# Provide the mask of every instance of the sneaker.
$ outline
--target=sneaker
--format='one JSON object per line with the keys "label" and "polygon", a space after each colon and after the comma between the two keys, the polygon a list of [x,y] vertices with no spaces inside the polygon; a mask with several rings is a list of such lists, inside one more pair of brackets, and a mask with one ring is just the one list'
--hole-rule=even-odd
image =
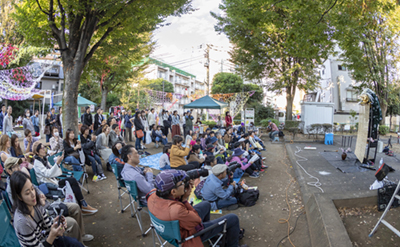
{"label": "sneaker", "polygon": [[96,175],[94,175],[92,181],[95,182],[99,181],[99,177]]}
{"label": "sneaker", "polygon": [[262,169],[257,172],[261,173],[264,173],[265,171],[266,170]]}
{"label": "sneaker", "polygon": [[93,240],[94,238],[94,236],[89,234],[84,234],[86,235],[82,236],[82,241],[84,242],[88,242]]}
{"label": "sneaker", "polygon": [[264,165],[260,166],[263,168],[261,169],[265,169],[269,167],[265,165]]}
{"label": "sneaker", "polygon": [[255,172],[252,172],[254,173],[248,176],[251,178],[259,178],[259,174]]}
{"label": "sneaker", "polygon": [[99,175],[99,180],[103,180],[108,178],[103,174],[100,174],[102,175]]}
{"label": "sneaker", "polygon": [[239,205],[238,204],[235,204],[231,205],[225,208],[230,211],[232,210],[235,210],[239,208]]}
{"label": "sneaker", "polygon": [[83,206],[82,207],[82,214],[85,215],[92,215],[98,212],[98,210],[94,208],[89,205],[85,206],[87,207]]}
{"label": "sneaker", "polygon": [[266,158],[267,157],[263,157],[262,160],[265,160]]}

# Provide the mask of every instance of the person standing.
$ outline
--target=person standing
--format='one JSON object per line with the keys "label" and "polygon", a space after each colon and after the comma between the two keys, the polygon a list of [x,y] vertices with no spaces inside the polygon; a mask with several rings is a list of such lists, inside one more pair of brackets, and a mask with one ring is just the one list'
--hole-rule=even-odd
{"label": "person standing", "polygon": [[86,111],[83,117],[83,123],[81,124],[88,126],[91,131],[93,128],[93,121],[92,116],[90,112],[90,108],[88,105],[85,109]]}
{"label": "person standing", "polygon": [[12,109],[11,105],[10,107],[9,105],[7,109],[7,114],[4,118],[3,123],[3,134],[7,134],[10,138],[13,132],[14,132],[13,127]]}
{"label": "person standing", "polygon": [[140,143],[143,138],[144,137],[139,138],[138,135],[138,131],[140,131],[140,129],[143,133],[144,135],[144,125],[143,127],[140,115],[140,112],[136,112],[134,121],[135,131],[136,142],[135,143],[135,149],[139,151],[141,148],[141,147]]}
{"label": "person standing", "polygon": [[180,117],[177,112],[176,109],[173,113],[172,118],[172,124],[171,122],[172,127],[172,131],[171,138],[172,138],[176,135],[181,135],[180,128]]}
{"label": "person standing", "polygon": [[186,122],[186,112],[184,112],[182,118],[180,120],[181,129],[181,133],[184,135],[185,134]]}
{"label": "person standing", "polygon": [[193,121],[194,117],[192,116],[190,111],[188,111],[186,117],[186,131],[185,135],[186,134],[191,130],[193,131]]}
{"label": "person standing", "polygon": [[144,135],[142,140],[143,142],[142,149],[146,149],[145,145],[146,143],[146,132],[151,130],[149,130],[149,125],[147,121],[146,114],[144,110],[142,110],[141,113],[141,121],[144,128]]}
{"label": "person standing", "polygon": [[51,137],[52,127],[51,121],[52,123],[51,116],[51,112],[48,112],[45,120],[45,133],[44,133],[46,136],[46,142],[50,142],[49,141]]}
{"label": "person standing", "polygon": [[168,111],[164,110],[163,111],[162,118],[163,128],[164,126],[163,132],[165,136],[168,136],[170,126],[170,122],[168,121],[169,115],[168,116]]}
{"label": "person standing", "polygon": [[225,120],[227,129],[228,127],[232,127],[232,123],[233,123],[231,115],[230,117],[230,112],[228,110],[226,113]]}
{"label": "person standing", "polygon": [[98,107],[95,115],[94,118],[93,128],[95,132],[96,132],[101,125],[103,120],[104,120],[104,118],[102,114],[102,108]]}
{"label": "person standing", "polygon": [[154,108],[151,108],[151,110],[149,114],[148,115],[148,120],[150,129],[153,129],[153,127],[156,123],[156,116]]}
{"label": "person standing", "polygon": [[6,111],[6,107],[3,103],[1,107],[0,118],[0,131],[3,131],[3,121],[5,116],[7,115]]}
{"label": "person standing", "polygon": [[56,118],[56,125],[59,130],[59,132],[62,138],[63,134],[63,130],[62,125],[63,127],[62,118],[62,109],[60,106],[59,111],[59,113]]}
{"label": "person standing", "polygon": [[34,116],[31,117],[32,122],[35,130],[35,136],[39,136],[40,135],[39,120],[39,112],[40,111],[36,110]]}
{"label": "person standing", "polygon": [[32,122],[30,116],[30,110],[26,109],[25,112],[23,122],[23,130],[29,129],[32,132],[30,133],[35,133],[35,130]]}
{"label": "person standing", "polygon": [[132,111],[130,110],[128,110],[127,114],[125,116],[125,122],[126,132],[124,138],[126,143],[127,141],[132,142],[132,128],[133,124],[131,120],[132,118]]}

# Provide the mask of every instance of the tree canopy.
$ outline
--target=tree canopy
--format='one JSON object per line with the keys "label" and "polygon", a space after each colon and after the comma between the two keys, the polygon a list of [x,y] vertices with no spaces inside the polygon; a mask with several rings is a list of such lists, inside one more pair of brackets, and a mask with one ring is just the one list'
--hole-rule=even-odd
{"label": "tree canopy", "polygon": [[173,84],[161,78],[160,78],[152,80],[146,79],[141,80],[140,83],[141,86],[149,89],[162,92],[163,90],[163,81],[164,83],[164,92],[170,93],[174,93],[174,88]]}
{"label": "tree canopy", "polygon": [[[250,79],[265,79],[267,89],[280,93],[286,91],[287,104],[286,111],[292,112],[293,99],[297,88],[307,90],[317,87],[318,77],[315,69],[327,59],[329,53],[333,48],[333,43],[331,35],[332,29],[324,18],[321,18],[321,13],[331,5],[330,1],[316,1],[312,0],[290,1],[260,0],[251,1],[233,0],[224,0],[220,7],[224,15],[211,14],[218,20],[216,31],[226,34],[234,47],[231,53],[233,63],[238,65],[239,73]],[[289,119],[292,114],[288,114]]]}

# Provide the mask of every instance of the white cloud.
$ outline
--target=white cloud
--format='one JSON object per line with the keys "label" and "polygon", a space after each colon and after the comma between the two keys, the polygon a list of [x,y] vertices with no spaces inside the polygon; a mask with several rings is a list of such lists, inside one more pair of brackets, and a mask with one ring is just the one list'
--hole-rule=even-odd
{"label": "white cloud", "polygon": [[[214,25],[218,22],[210,15],[210,11],[220,13],[219,7],[220,1],[210,0],[193,0],[193,7],[199,9],[191,14],[184,15],[181,17],[171,17],[166,20],[172,25],[161,28],[155,32],[154,39],[157,43],[156,49],[153,54],[154,57],[162,59],[167,63],[171,63],[188,59],[186,63],[177,64],[176,67],[183,69],[197,76],[197,79],[203,80],[206,76],[206,70],[203,64],[199,63],[205,59],[201,57],[205,51],[198,49],[199,45],[204,44],[212,44],[219,50],[224,50],[224,52],[211,51],[210,58],[211,58],[210,69],[210,81],[214,74],[220,71],[221,67],[220,59],[227,60],[229,56],[227,52],[229,49],[229,41],[224,34],[220,35],[214,30]],[[224,61],[225,66],[223,71],[228,71],[226,65],[229,61]],[[191,61],[190,58],[198,58]]]}

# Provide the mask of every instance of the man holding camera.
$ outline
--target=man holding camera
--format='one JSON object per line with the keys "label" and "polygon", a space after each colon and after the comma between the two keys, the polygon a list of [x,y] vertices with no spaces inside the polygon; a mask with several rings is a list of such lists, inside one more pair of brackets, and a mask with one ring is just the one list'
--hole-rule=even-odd
{"label": "man holding camera", "polygon": [[[220,218],[210,221],[210,214],[211,206],[209,202],[203,202],[192,207],[188,201],[190,195],[193,187],[193,182],[188,177],[185,171],[179,170],[167,170],[159,173],[156,177],[155,181],[156,189],[149,193],[148,198],[148,210],[157,218],[164,221],[170,221],[179,220],[181,238],[184,239],[224,219],[228,220],[227,221],[225,246],[234,247],[249,247],[246,245],[239,245],[239,239],[243,236],[244,230],[240,229],[239,222],[239,218],[234,214],[228,214]],[[203,247],[202,242],[214,236],[223,230],[223,224],[198,237],[189,240],[183,243],[183,247]]]}
{"label": "man holding camera", "polygon": [[154,188],[153,183],[153,173],[151,168],[146,168],[143,170],[138,167],[140,160],[139,154],[135,148],[131,145],[125,145],[121,150],[121,157],[125,163],[124,167],[121,173],[122,178],[127,181],[136,181],[138,192],[140,198],[140,202],[144,205],[146,205],[145,195],[151,191]]}
{"label": "man holding camera", "polygon": [[223,164],[217,164],[212,169],[212,173],[208,176],[204,185],[201,191],[204,200],[210,202],[213,210],[224,208],[226,208],[229,210],[233,210],[238,208],[237,200],[235,196],[234,198],[236,184],[234,180],[225,190],[223,187],[223,181],[227,176],[227,165]]}

